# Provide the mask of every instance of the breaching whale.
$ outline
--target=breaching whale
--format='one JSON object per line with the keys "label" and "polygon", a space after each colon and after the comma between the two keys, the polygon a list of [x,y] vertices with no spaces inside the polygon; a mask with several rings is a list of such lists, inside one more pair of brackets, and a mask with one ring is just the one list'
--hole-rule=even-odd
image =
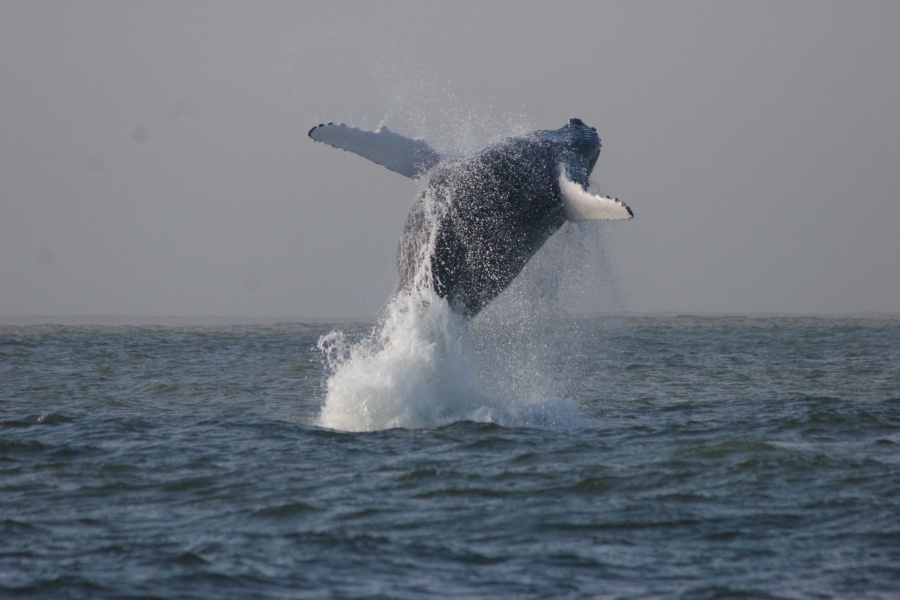
{"label": "breaching whale", "polygon": [[422,140],[405,137],[382,127],[373,132],[335,123],[321,124],[309,130],[309,138],[358,154],[409,178],[426,178],[426,186],[410,210],[400,242],[398,258],[398,289],[403,289],[421,283],[417,276],[425,266],[428,283],[456,312],[471,319],[504,290],[521,271],[527,262],[565,221],[624,220],[634,217],[630,208],[617,199],[587,192],[589,177],[600,155],[601,141],[595,129],[574,118],[557,130],[541,130],[503,140],[466,156],[443,156]]}

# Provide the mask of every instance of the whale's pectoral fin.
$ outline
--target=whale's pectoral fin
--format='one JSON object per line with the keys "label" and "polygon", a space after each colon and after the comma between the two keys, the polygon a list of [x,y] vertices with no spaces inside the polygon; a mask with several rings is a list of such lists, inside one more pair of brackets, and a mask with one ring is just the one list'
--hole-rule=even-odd
{"label": "whale's pectoral fin", "polygon": [[559,185],[565,217],[571,221],[614,220],[627,220],[633,218],[633,212],[626,204],[614,198],[592,194],[585,189],[583,185],[569,178],[566,163],[559,163]]}
{"label": "whale's pectoral fin", "polygon": [[312,139],[362,156],[393,171],[411,178],[418,178],[441,161],[441,155],[422,140],[408,138],[392,132],[383,126],[376,131],[367,131],[341,124],[328,123],[313,127],[308,134]]}

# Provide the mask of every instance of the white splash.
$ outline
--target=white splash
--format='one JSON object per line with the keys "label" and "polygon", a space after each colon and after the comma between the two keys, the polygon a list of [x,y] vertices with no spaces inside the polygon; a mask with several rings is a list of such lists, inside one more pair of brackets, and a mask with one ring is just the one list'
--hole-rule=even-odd
{"label": "white splash", "polygon": [[[566,401],[538,401],[510,398],[503,395],[489,396],[478,389],[478,356],[466,321],[451,310],[446,302],[429,289],[399,293],[390,303],[383,321],[371,334],[354,344],[349,344],[342,332],[333,332],[320,338],[319,345],[332,372],[326,383],[326,398],[318,420],[319,426],[348,431],[369,431],[393,428],[432,428],[460,421],[492,422],[508,426],[576,426],[582,423],[575,407]],[[502,381],[507,373],[492,373],[495,378]]]}

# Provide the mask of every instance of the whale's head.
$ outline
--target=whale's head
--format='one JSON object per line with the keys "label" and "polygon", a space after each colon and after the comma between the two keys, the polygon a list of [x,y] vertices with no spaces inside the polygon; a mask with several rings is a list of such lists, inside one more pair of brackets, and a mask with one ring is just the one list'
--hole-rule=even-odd
{"label": "whale's head", "polygon": [[562,128],[537,132],[539,137],[550,142],[559,147],[560,160],[568,164],[574,177],[585,184],[599,157],[601,146],[601,141],[595,128],[587,125],[581,119],[572,118]]}
{"label": "whale's head", "polygon": [[558,130],[561,138],[566,145],[568,150],[587,161],[589,165],[588,174],[591,171],[599,156],[601,147],[601,140],[595,128],[587,125],[580,119],[576,118],[571,118],[567,124]]}

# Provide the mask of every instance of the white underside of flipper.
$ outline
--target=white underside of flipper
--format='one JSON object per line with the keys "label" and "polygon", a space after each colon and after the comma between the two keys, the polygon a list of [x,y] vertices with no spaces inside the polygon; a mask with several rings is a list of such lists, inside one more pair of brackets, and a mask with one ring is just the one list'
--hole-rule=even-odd
{"label": "white underside of flipper", "polygon": [[617,220],[627,220],[633,218],[633,213],[627,205],[615,198],[596,195],[589,192],[579,183],[569,178],[566,163],[559,163],[559,184],[565,216],[570,221]]}
{"label": "white underside of flipper", "polygon": [[412,178],[417,178],[423,175],[441,160],[441,155],[422,140],[409,138],[395,133],[382,126],[376,131],[367,131],[341,124],[328,123],[316,126],[309,131],[309,138],[359,155],[402,175]]}

